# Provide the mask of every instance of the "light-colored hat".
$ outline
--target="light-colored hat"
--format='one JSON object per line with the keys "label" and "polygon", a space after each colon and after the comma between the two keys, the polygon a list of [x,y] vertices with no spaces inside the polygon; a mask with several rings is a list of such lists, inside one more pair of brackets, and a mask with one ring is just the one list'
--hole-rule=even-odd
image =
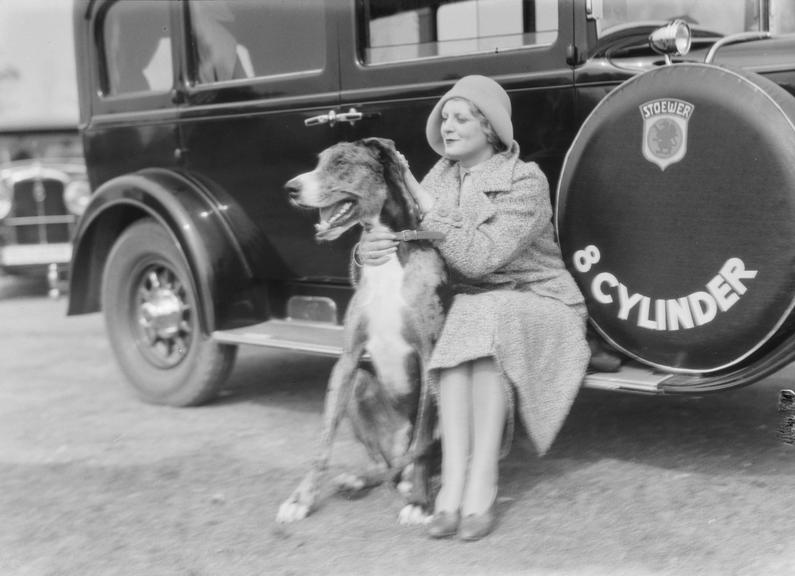
{"label": "light-colored hat", "polygon": [[495,81],[487,77],[479,75],[471,75],[460,78],[456,83],[439,101],[434,107],[429,116],[426,126],[426,137],[431,147],[440,155],[444,155],[444,145],[441,133],[441,111],[445,102],[455,97],[460,97],[468,100],[475,105],[490,123],[498,138],[510,149],[513,142],[513,127],[511,121],[511,105],[509,96],[503,88]]}

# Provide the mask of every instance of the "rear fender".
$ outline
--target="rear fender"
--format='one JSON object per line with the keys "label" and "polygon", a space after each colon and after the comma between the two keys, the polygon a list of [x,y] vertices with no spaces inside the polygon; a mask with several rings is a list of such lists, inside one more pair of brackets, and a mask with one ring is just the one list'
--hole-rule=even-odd
{"label": "rear fender", "polygon": [[257,235],[257,230],[239,209],[218,191],[212,191],[189,177],[164,169],[148,169],[109,180],[97,189],[78,225],[75,236],[70,281],[70,299],[67,314],[74,315],[99,311],[102,273],[112,246],[123,230],[133,222],[144,217],[153,217],[170,232],[185,258],[191,272],[190,281],[198,297],[203,330],[209,332],[264,320],[268,317],[265,294],[257,291],[251,267],[241,249],[241,243],[252,243],[252,235]]}

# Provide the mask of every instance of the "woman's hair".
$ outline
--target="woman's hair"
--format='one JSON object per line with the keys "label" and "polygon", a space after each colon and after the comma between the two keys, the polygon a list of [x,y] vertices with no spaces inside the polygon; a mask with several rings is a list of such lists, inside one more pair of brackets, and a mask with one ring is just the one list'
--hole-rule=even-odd
{"label": "woman's hair", "polygon": [[467,103],[472,114],[480,123],[486,136],[487,141],[492,147],[495,152],[499,153],[507,150],[507,146],[503,143],[497,135],[490,122],[474,103],[467,99],[456,95],[448,100],[459,100]]}

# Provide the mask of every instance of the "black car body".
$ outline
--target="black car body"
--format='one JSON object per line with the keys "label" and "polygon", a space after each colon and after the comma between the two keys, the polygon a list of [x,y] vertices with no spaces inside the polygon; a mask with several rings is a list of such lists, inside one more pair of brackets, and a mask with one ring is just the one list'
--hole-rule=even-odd
{"label": "black car body", "polygon": [[[335,142],[373,136],[390,137],[411,162],[415,174],[423,174],[437,160],[423,138],[426,118],[437,99],[462,75],[485,74],[498,80],[511,95],[515,131],[524,159],[538,162],[555,188],[571,144],[589,114],[617,85],[644,72],[666,66],[666,57],[649,49],[648,35],[676,15],[679,2],[658,0],[634,9],[621,2],[514,0],[462,2],[346,0],[175,1],[77,0],[74,13],[81,123],[88,174],[94,194],[77,231],[69,314],[91,313],[104,307],[110,337],[121,366],[141,396],[150,401],[184,405],[205,401],[218,389],[231,366],[236,346],[245,344],[287,348],[331,355],[340,353],[340,323],[350,297],[349,255],[358,235],[349,232],[333,245],[317,245],[313,238],[314,217],[290,206],[282,184],[313,166],[318,152]],[[792,349],[780,350],[781,337],[752,359],[706,375],[673,369],[659,371],[629,361],[616,374],[590,373],[585,385],[650,392],[703,391],[753,382],[793,358]],[[717,41],[736,32],[790,30],[791,9],[776,0],[737,0],[714,5],[688,17],[692,24],[692,51],[674,61],[701,62]],[[795,95],[795,36],[759,34],[722,48],[710,66],[736,66],[760,73]],[[721,11],[720,30],[693,22]]]}

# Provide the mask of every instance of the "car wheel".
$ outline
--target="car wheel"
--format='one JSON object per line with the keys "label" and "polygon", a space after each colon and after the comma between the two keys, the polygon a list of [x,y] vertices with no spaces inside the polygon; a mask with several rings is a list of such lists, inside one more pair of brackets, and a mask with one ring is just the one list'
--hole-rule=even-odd
{"label": "car wheel", "polygon": [[196,405],[208,401],[218,392],[235,362],[236,347],[216,343],[206,334],[198,308],[198,301],[185,259],[167,230],[148,217],[133,224],[123,232],[111,250],[103,275],[102,298],[106,327],[111,344],[120,367],[137,394],[146,402],[176,406]]}

